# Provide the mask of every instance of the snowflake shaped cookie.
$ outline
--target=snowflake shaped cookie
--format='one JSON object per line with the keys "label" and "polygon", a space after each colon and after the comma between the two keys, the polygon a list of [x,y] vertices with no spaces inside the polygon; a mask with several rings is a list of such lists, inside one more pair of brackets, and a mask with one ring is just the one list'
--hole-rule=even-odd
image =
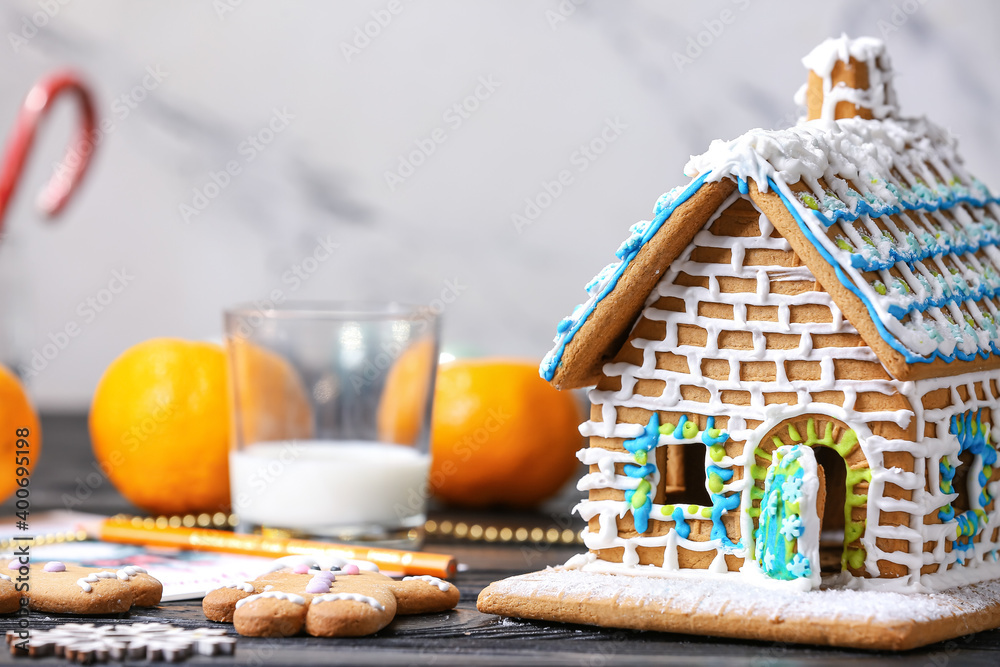
{"label": "snowflake shaped cookie", "polygon": [[205,656],[234,654],[236,642],[234,638],[225,636],[225,631],[217,628],[202,628],[188,630],[163,623],[145,623],[96,626],[88,623],[67,623],[48,630],[34,630],[26,638],[16,631],[7,631],[6,639],[12,654],[16,656],[44,657],[53,655],[84,664],[114,660],[143,660],[176,662],[196,654]]}
{"label": "snowflake shaped cookie", "polygon": [[203,600],[203,611],[210,620],[233,623],[238,633],[247,636],[292,636],[304,630],[310,635],[330,637],[361,636],[375,633],[389,624],[396,615],[447,611],[455,607],[459,599],[459,590],[447,581],[427,576],[409,577],[396,581],[379,573],[373,563],[330,559],[322,565],[311,557],[291,556],[277,560],[269,571],[255,580],[210,591]]}

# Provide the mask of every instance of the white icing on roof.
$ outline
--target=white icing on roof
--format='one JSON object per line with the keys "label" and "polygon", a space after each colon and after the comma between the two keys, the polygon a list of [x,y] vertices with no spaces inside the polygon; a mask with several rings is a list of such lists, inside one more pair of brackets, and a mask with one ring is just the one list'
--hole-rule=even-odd
{"label": "white icing on roof", "polygon": [[[886,117],[879,121],[856,118],[806,121],[786,130],[752,130],[730,141],[714,140],[706,152],[690,159],[684,173],[697,178],[684,188],[675,188],[658,200],[653,221],[637,223],[616,254],[619,261],[608,266],[587,286],[588,300],[560,323],[554,346],[542,363],[541,376],[552,380],[564,349],[601,300],[614,289],[628,263],[658,230],[677,204],[693,194],[704,182],[730,178],[740,182],[742,191],[751,179],[762,192],[775,188],[805,236],[836,270],[842,283],[863,301],[882,338],[911,363],[956,359],[968,360],[1000,353],[1000,311],[1000,201],[964,169],[951,133],[925,119]],[[844,37],[821,44],[804,61],[828,75],[835,62],[849,56],[872,63],[881,76],[890,76],[884,46],[869,37],[851,41]],[[891,87],[881,89],[891,97]]]}
{"label": "white icing on roof", "polygon": [[842,274],[842,282],[861,297],[885,340],[912,362],[985,356],[1000,349],[993,297],[1000,294],[1000,210],[987,188],[964,170],[952,135],[925,119],[890,119],[875,121],[854,118],[837,121],[816,120],[778,131],[753,130],[731,141],[714,141],[707,152],[691,159],[685,169],[688,176],[706,172],[709,182],[727,177],[753,181],[764,191],[775,185],[806,235]]}

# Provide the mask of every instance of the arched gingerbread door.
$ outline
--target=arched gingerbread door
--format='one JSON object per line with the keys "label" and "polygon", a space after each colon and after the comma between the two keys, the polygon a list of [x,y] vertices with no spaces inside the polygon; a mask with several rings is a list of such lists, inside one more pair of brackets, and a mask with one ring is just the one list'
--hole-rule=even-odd
{"label": "arched gingerbread door", "polygon": [[[784,538],[797,532],[795,519],[788,519],[795,506],[789,503],[788,490],[794,501],[796,485],[815,496],[806,500],[818,522],[819,569],[826,571],[846,571],[856,576],[864,576],[865,550],[862,543],[867,515],[867,496],[872,473],[855,431],[839,420],[820,414],[806,414],[785,420],[769,429],[755,449],[752,473],[756,489],[752,494],[755,543],[770,536],[770,549],[756,549],[755,558],[767,574],[769,570],[763,560],[769,551],[774,558],[778,543],[774,537],[775,531],[785,527]],[[801,515],[802,532],[789,547],[804,554],[814,546],[808,543],[812,538],[805,532],[811,521]],[[791,482],[786,488],[778,489],[777,483],[784,485],[794,476],[801,477],[802,483]],[[773,518],[782,511],[785,526],[776,525]],[[781,578],[787,578],[785,568],[772,569]],[[809,483],[811,470],[815,470],[815,485]],[[794,559],[794,553],[787,552],[788,564]],[[810,570],[817,570],[817,563],[809,562]]]}

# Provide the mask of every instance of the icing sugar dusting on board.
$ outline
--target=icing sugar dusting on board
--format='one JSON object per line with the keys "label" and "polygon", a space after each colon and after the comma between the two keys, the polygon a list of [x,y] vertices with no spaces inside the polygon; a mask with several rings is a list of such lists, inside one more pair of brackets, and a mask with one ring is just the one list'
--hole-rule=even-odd
{"label": "icing sugar dusting on board", "polygon": [[552,568],[544,571],[511,578],[493,584],[490,589],[496,594],[525,598],[544,597],[560,599],[575,597],[590,601],[613,600],[618,605],[654,609],[658,606],[676,613],[707,615],[753,616],[777,621],[789,618],[817,618],[878,623],[934,620],[982,610],[992,605],[1000,596],[1000,581],[993,581],[948,592],[928,594],[905,594],[893,592],[834,589],[803,591],[760,588],[748,585],[734,586],[734,581],[638,577]]}

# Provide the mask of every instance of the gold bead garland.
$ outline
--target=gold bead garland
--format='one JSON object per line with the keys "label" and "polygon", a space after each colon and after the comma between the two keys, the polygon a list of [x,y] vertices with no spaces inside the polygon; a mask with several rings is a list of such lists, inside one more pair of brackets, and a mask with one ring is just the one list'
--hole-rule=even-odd
{"label": "gold bead garland", "polygon": [[[423,526],[426,536],[474,542],[517,544],[579,545],[584,543],[578,531],[557,528],[496,526],[449,520],[427,520]],[[135,527],[154,528],[194,528],[233,529],[239,524],[235,514],[217,512],[213,514],[206,513],[168,516],[145,517],[122,514],[112,517],[117,520],[129,520]],[[0,540],[0,552],[11,550],[17,544],[34,546],[87,540],[88,536],[85,531],[79,530],[36,536],[30,541]]]}

